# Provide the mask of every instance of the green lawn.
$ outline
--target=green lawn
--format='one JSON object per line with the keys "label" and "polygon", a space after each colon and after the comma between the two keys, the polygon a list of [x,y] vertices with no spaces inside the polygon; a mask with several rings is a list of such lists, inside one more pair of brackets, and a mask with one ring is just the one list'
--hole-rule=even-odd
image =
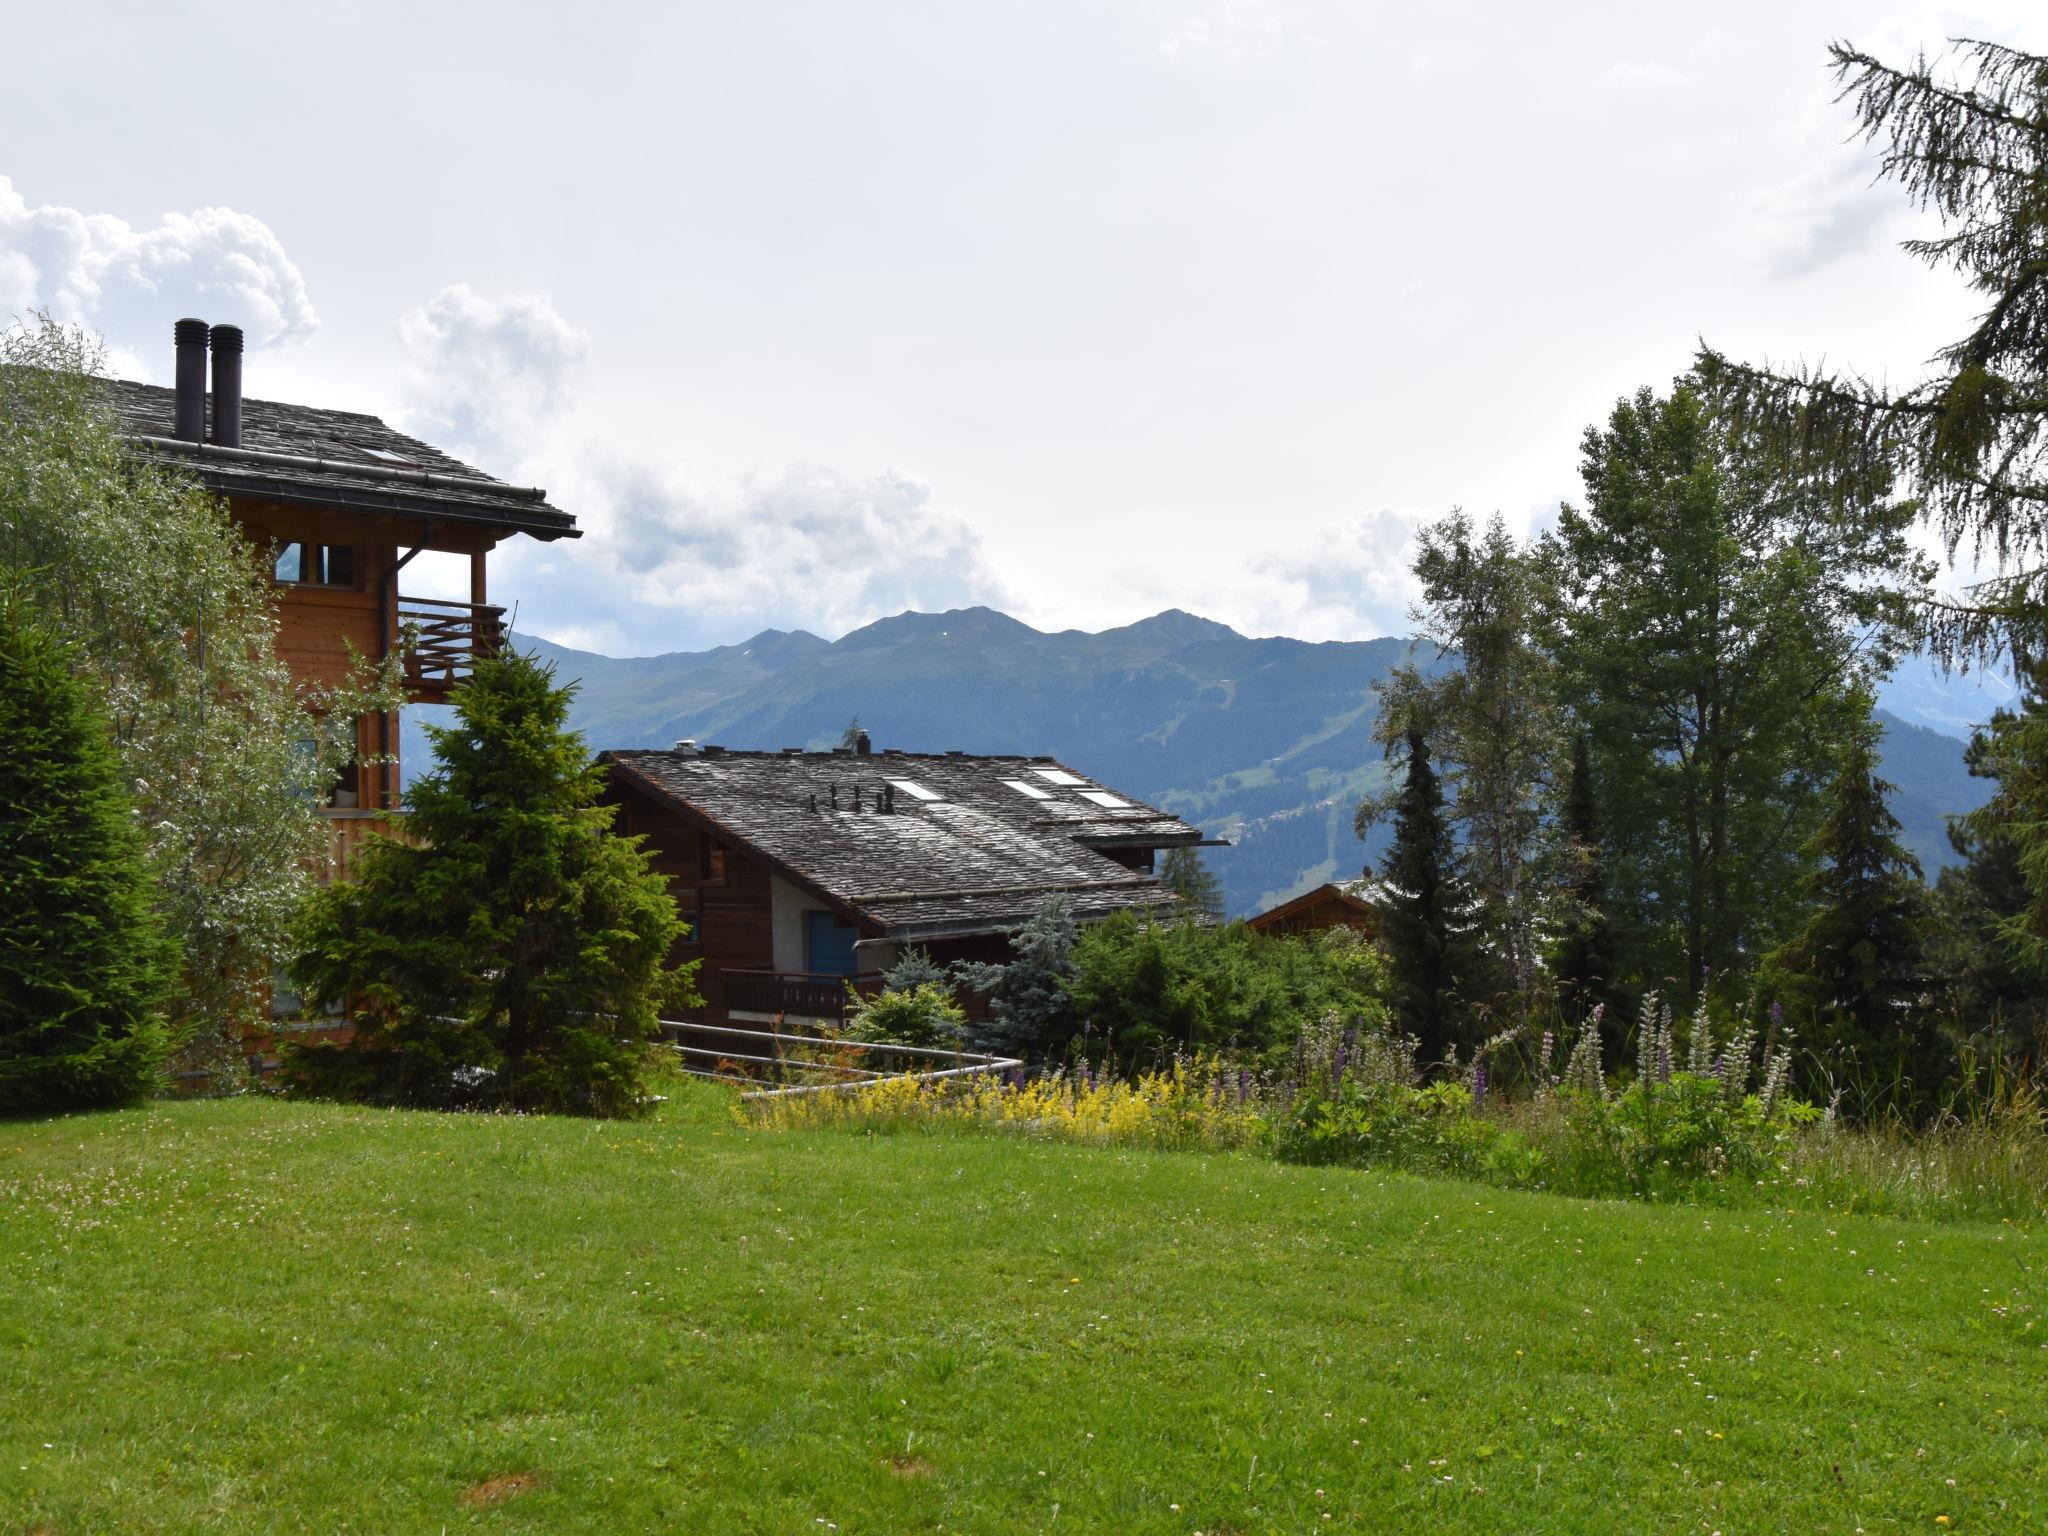
{"label": "green lawn", "polygon": [[771,1134],[731,1127],[707,1092],[648,1126],[385,1113],[251,1101],[178,1105],[0,1129],[0,1531],[1179,1532],[2039,1532],[2048,1529],[2048,1252],[2022,1228],[1623,1206],[1213,1155],[1154,1154],[940,1135]]}

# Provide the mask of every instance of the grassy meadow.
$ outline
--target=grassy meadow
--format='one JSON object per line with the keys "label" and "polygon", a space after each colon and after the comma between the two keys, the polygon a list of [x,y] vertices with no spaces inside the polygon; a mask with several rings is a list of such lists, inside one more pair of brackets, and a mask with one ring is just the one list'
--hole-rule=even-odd
{"label": "grassy meadow", "polygon": [[643,1125],[386,1112],[243,1098],[0,1126],[0,1532],[1209,1532],[2030,1532],[2048,1529],[2048,1248],[2029,1227],[1595,1202],[1235,1155],[1162,1153],[939,1132],[757,1131],[732,1124],[721,1090],[693,1087]]}

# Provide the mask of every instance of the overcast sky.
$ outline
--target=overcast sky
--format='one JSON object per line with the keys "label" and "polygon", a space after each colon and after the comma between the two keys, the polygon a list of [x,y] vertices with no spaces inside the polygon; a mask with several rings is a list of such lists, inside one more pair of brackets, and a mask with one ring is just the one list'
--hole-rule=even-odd
{"label": "overcast sky", "polygon": [[988,601],[1042,627],[1103,628],[1177,605],[1258,633],[1351,639],[1404,630],[1412,529],[1457,504],[1531,528],[1577,491],[1578,436],[1626,390],[1670,382],[1701,336],[1741,356],[1852,363],[1901,381],[1968,320],[1971,297],[1895,249],[1922,222],[1854,144],[1823,64],[1831,36],[1899,57],[1962,33],[2048,50],[2048,5],[1852,3],[1378,5],[1269,0],[578,6],[494,4],[31,8],[8,16],[8,88],[0,94],[0,315],[42,306],[107,336],[118,372],[168,383],[171,320],[187,313],[248,328],[250,394],[374,411],[503,477],[546,485],[589,532],[579,544],[508,544],[493,579],[526,630],[617,654],[703,648],[778,626],[835,635],[884,613]]}

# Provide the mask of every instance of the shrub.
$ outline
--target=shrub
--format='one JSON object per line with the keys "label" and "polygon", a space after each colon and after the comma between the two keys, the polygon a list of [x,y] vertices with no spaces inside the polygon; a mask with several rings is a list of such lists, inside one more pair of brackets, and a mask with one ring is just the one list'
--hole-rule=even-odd
{"label": "shrub", "polygon": [[0,1113],[51,1112],[134,1100],[158,1085],[166,1041],[161,1012],[175,973],[175,954],[151,912],[152,889],[142,838],[120,781],[117,759],[86,683],[72,673],[73,654],[28,620],[18,598],[0,590]]}
{"label": "shrub", "polygon": [[961,984],[989,998],[989,1018],[974,1025],[969,1039],[977,1051],[1028,1059],[1062,1055],[1075,1026],[1067,986],[1072,976],[1078,929],[1068,898],[1058,895],[1047,899],[1028,921],[1008,933],[1014,957],[1006,963],[961,963],[955,972]]}
{"label": "shrub", "polygon": [[947,985],[927,981],[905,988],[886,987],[882,992],[860,999],[843,1033],[850,1040],[944,1049],[958,1048],[965,1038],[966,1016]]}
{"label": "shrub", "polygon": [[1233,1047],[1260,1052],[1291,1043],[1305,1021],[1333,1012],[1360,1020],[1381,1020],[1382,967],[1377,953],[1347,929],[1291,938],[1259,934],[1240,922],[1214,928],[1126,912],[1089,927],[1075,948],[1068,994],[1087,1027],[1090,1045],[1099,1042],[1112,1059],[1130,1066],[1167,1052]]}
{"label": "shrub", "polygon": [[552,672],[526,657],[508,655],[481,662],[455,693],[456,726],[430,728],[438,763],[410,792],[412,842],[372,841],[358,882],[325,887],[311,901],[292,978],[313,1005],[353,1003],[356,1035],[352,1044],[301,1046],[286,1051],[286,1079],[301,1089],[336,1096],[422,1106],[465,1104],[601,1115],[631,1115],[645,1108],[645,1077],[660,1004],[684,999],[695,964],[675,974],[663,970],[669,949],[684,930],[663,878],[652,870],[639,841],[612,834],[613,810],[599,801],[603,781],[579,737],[565,726],[570,691],[553,685]]}

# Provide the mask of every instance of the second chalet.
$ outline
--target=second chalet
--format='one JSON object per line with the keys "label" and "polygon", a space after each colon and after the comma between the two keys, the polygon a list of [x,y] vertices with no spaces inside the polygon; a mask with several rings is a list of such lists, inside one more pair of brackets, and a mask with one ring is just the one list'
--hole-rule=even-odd
{"label": "second chalet", "polygon": [[623,834],[643,834],[692,931],[680,958],[702,958],[703,1022],[840,1022],[850,984],[870,986],[912,945],[939,961],[1009,959],[1011,930],[1053,896],[1064,896],[1082,923],[1124,910],[1170,907],[1178,900],[1153,874],[1158,850],[1204,843],[1200,830],[1046,757],[869,752],[864,734],[858,747],[833,751],[732,751],[685,742],[669,750],[602,753]]}

